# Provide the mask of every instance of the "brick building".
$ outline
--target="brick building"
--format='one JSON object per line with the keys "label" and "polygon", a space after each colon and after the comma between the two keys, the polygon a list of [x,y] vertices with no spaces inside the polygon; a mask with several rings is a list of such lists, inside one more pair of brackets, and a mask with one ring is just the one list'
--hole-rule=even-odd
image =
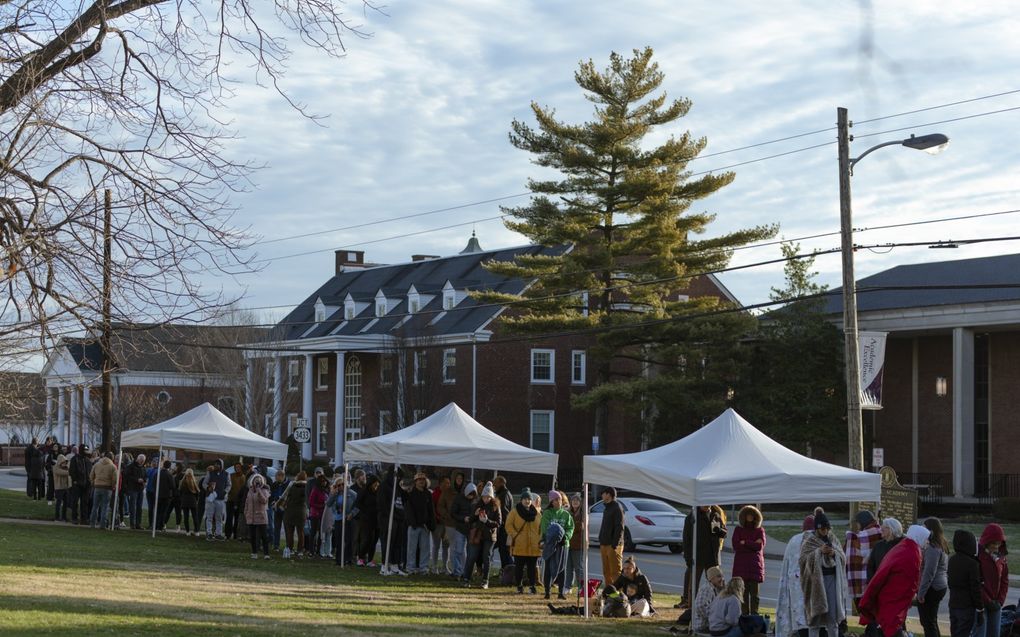
{"label": "brick building", "polygon": [[[453,400],[485,426],[510,440],[538,449],[557,452],[564,472],[579,472],[583,455],[592,451],[593,414],[571,408],[570,397],[590,387],[587,349],[593,344],[589,336],[569,336],[541,341],[509,338],[496,342],[505,306],[485,305],[469,295],[472,290],[490,290],[519,295],[528,283],[491,273],[481,265],[488,260],[508,261],[519,255],[559,254],[564,248],[529,246],[484,252],[474,237],[459,255],[444,257],[414,256],[410,262],[391,265],[365,265],[363,251],[336,251],[335,273],[276,326],[277,337],[270,345],[248,351],[250,375],[263,368],[265,383],[277,401],[265,428],[284,440],[302,418],[313,431],[312,440],[302,447],[305,458],[340,459],[344,441],[375,436],[415,422]],[[599,441],[602,453],[633,451],[640,447],[640,414],[611,410],[608,440]],[[695,278],[687,294],[695,296],[713,295],[737,302],[716,278],[710,276]]]}
{"label": "brick building", "polygon": [[[236,341],[236,328],[184,325],[115,325],[111,342],[114,434],[122,430],[150,425],[180,414],[207,401],[235,420],[239,419],[244,397],[244,361],[239,352],[232,354],[208,346]],[[103,365],[103,353],[96,334],[62,339],[48,356],[41,374],[45,387],[45,415],[48,433],[54,434],[60,442],[98,444],[100,439],[101,373]]]}
{"label": "brick building", "polygon": [[[978,499],[1020,495],[1020,476],[1012,461],[1020,454],[1020,268],[1020,254],[899,266],[858,281],[859,329],[888,333],[884,373],[883,409],[863,414],[868,447],[883,448],[886,464],[894,467],[904,482],[931,486],[942,496]],[[841,321],[841,296],[831,297],[826,311]],[[872,455],[865,449],[866,461]]]}

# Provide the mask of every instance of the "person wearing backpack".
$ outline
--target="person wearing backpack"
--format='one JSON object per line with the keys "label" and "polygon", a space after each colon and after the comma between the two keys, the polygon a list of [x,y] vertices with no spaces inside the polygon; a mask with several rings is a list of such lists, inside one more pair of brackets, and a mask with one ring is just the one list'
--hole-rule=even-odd
{"label": "person wearing backpack", "polygon": [[955,553],[948,559],[947,578],[949,601],[950,632],[952,637],[969,637],[973,634],[979,615],[984,610],[981,587],[981,566],[978,559],[978,543],[973,533],[965,530],[956,530],[953,537],[953,546]]}
{"label": "person wearing backpack", "polygon": [[[550,598],[552,585],[556,584],[559,588],[558,599],[566,599],[565,592],[566,547],[569,543],[574,531],[573,519],[567,507],[565,496],[560,492],[553,490],[548,493],[549,501],[548,507],[542,512],[540,531],[542,536],[542,556],[545,567],[543,576],[544,594],[545,600]],[[558,526],[560,530],[550,529],[554,526]]]}

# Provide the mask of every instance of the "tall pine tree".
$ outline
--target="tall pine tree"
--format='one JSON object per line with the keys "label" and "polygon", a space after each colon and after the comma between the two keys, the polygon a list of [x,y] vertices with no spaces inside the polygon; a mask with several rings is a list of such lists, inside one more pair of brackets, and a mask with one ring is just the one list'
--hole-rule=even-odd
{"label": "tall pine tree", "polygon": [[[559,179],[528,180],[533,197],[527,206],[502,209],[510,218],[505,225],[544,246],[569,245],[571,249],[558,256],[528,256],[511,263],[488,263],[491,271],[536,281],[523,295],[532,301],[519,305],[503,321],[511,331],[537,333],[603,327],[592,355],[594,388],[576,402],[580,406],[596,408],[596,431],[605,434],[608,401],[621,400],[655,406],[656,394],[676,390],[654,370],[677,368],[677,339],[691,337],[692,328],[679,329],[668,321],[713,308],[717,299],[682,300],[681,295],[696,274],[721,268],[729,262],[733,248],[775,235],[773,226],[761,226],[701,239],[715,215],[691,209],[693,204],[732,182],[734,173],[705,174],[694,179],[687,166],[708,143],[686,131],[655,146],[647,141],[658,138],[691,109],[690,99],[669,100],[660,89],[663,79],[650,48],[635,51],[630,59],[613,52],[607,68],[600,71],[591,60],[581,63],[574,77],[586,99],[595,105],[593,120],[579,124],[560,122],[552,109],[532,103],[536,126],[513,120],[510,142],[533,155],[534,164],[560,172]],[[744,320],[719,321],[714,338],[736,339]],[[496,303],[516,298],[484,293],[483,298]],[[651,327],[649,321],[668,320]]]}

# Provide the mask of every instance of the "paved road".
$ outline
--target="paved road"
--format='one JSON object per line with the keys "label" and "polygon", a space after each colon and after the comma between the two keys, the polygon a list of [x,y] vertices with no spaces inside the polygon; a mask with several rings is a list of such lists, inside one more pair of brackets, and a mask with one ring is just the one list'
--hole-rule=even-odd
{"label": "paved road", "polygon": [[9,468],[5,467],[0,469],[0,489],[18,490],[24,492],[26,489],[26,483],[27,477],[23,468]]}

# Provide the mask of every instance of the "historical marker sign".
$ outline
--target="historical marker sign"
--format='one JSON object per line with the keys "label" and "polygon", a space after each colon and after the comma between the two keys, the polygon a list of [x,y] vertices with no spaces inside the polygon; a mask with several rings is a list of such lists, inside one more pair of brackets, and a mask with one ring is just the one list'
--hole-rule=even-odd
{"label": "historical marker sign", "polygon": [[895,471],[892,467],[886,466],[879,471],[882,478],[881,489],[881,502],[879,508],[879,518],[892,517],[900,521],[905,527],[916,522],[918,518],[918,502],[916,490],[904,487],[899,482]]}

